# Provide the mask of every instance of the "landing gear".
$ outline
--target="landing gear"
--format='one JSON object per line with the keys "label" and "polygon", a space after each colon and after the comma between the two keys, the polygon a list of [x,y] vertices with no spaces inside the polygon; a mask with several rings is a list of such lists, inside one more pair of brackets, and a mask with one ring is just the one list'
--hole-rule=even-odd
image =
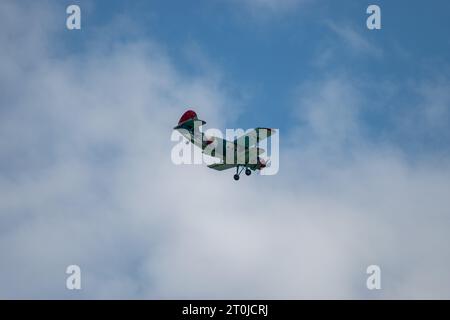
{"label": "landing gear", "polygon": [[233,177],[235,181],[238,181],[240,177],[240,175],[245,169],[245,174],[248,176],[252,175],[251,174],[251,170],[245,167],[239,168],[242,166],[237,166],[236,169],[236,173]]}

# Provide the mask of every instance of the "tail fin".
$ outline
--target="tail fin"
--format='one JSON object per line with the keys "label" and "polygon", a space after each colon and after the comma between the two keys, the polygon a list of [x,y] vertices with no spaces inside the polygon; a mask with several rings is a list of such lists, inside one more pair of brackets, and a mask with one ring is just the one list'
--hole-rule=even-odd
{"label": "tail fin", "polygon": [[190,131],[194,129],[194,125],[198,121],[197,126],[200,126],[206,124],[206,122],[202,120],[199,120],[196,113],[192,110],[187,110],[181,117],[179,121],[177,126],[173,128],[176,129],[186,129]]}

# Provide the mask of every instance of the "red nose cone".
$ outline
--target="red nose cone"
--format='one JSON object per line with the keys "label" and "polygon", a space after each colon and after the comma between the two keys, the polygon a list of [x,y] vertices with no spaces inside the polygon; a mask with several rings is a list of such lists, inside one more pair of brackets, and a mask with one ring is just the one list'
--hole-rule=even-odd
{"label": "red nose cone", "polygon": [[266,166],[266,161],[264,159],[260,158],[259,157],[260,167],[261,168],[265,168]]}
{"label": "red nose cone", "polygon": [[197,114],[192,110],[188,110],[183,114],[178,123],[180,126],[180,124],[192,119],[197,119]]}

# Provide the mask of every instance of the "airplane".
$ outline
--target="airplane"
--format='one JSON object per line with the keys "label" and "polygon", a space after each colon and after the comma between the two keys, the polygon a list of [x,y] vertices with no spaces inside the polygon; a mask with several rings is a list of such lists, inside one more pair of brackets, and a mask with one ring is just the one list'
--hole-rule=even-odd
{"label": "airplane", "polygon": [[265,160],[259,156],[266,151],[258,147],[258,143],[276,133],[275,129],[259,127],[251,130],[233,141],[226,140],[218,137],[214,137],[206,136],[200,129],[206,122],[198,119],[196,112],[192,110],[187,110],[181,117],[177,125],[173,129],[179,131],[187,140],[186,144],[191,143],[201,149],[203,153],[220,159],[220,163],[215,163],[208,166],[209,168],[220,171],[236,168],[236,172],[233,177],[237,182],[244,169],[246,175],[250,176],[252,171],[261,170],[270,166],[270,160]]}

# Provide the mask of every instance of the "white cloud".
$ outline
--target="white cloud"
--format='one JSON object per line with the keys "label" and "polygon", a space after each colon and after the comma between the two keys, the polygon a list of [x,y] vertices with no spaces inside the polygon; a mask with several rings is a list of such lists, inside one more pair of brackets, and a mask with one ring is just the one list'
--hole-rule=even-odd
{"label": "white cloud", "polygon": [[351,26],[342,24],[340,25],[334,24],[336,23],[329,22],[328,25],[331,30],[347,45],[350,52],[355,52],[372,55],[378,57],[382,56],[382,49],[370,43],[367,37],[359,33]]}
{"label": "white cloud", "polygon": [[252,18],[255,21],[261,21],[266,22],[275,18],[284,17],[295,12],[299,12],[299,9],[304,8],[307,4],[311,3],[311,0],[230,0],[226,0],[222,2],[233,5],[231,7],[235,13],[243,14],[244,19]]}
{"label": "white cloud", "polygon": [[335,150],[344,150],[346,144],[350,144],[359,140],[361,134],[360,121],[359,117],[362,110],[360,110],[363,100],[359,91],[357,84],[352,82],[347,76],[339,75],[328,77],[315,82],[311,82],[299,88],[297,94],[299,98],[298,104],[298,108],[295,112],[298,119],[304,124],[299,127],[300,131],[298,134],[302,136],[308,135],[309,140],[323,147],[327,146]]}
{"label": "white cloud", "polygon": [[[8,38],[10,51],[1,55],[0,70],[11,70],[0,74],[0,83],[9,83],[7,94],[1,97],[0,192],[0,296],[26,298],[306,298],[449,297],[449,254],[445,246],[448,241],[449,167],[427,163],[410,164],[390,148],[366,146],[358,139],[361,93],[344,77],[328,78],[302,90],[298,106],[307,129],[295,130],[291,149],[283,148],[279,175],[252,177],[234,183],[230,172],[215,172],[202,166],[175,166],[170,162],[171,129],[187,105],[197,107],[198,114],[211,125],[221,127],[234,101],[223,88],[216,74],[193,77],[178,71],[158,45],[148,40],[112,45],[108,36],[83,55],[56,57],[47,47],[57,36],[50,27],[32,37],[20,32],[24,17],[0,21],[0,38],[3,44]],[[366,266],[379,263],[383,273],[383,289],[380,293],[365,290]],[[65,270],[68,264],[78,264],[82,269],[82,292],[70,292],[65,289]],[[25,11],[17,2],[2,2],[0,11],[6,16],[27,14],[37,16],[33,7]],[[41,50],[16,53],[34,43],[44,44]],[[347,139],[360,141],[346,156]],[[19,36],[9,39],[11,31]],[[47,22],[58,20],[51,15]],[[51,14],[50,7],[41,10]]]}
{"label": "white cloud", "polygon": [[[326,21],[325,24],[326,28],[323,36],[323,40],[319,42],[320,46],[317,49],[317,53],[312,65],[323,67],[327,67],[339,65],[342,60],[347,57],[353,59],[370,58],[381,59],[384,55],[383,47],[378,46],[377,42],[371,43],[372,38],[369,30],[366,30],[367,34],[358,31],[358,29],[353,26],[343,23],[338,23],[331,21]],[[329,30],[333,32],[331,33],[325,32]]]}

